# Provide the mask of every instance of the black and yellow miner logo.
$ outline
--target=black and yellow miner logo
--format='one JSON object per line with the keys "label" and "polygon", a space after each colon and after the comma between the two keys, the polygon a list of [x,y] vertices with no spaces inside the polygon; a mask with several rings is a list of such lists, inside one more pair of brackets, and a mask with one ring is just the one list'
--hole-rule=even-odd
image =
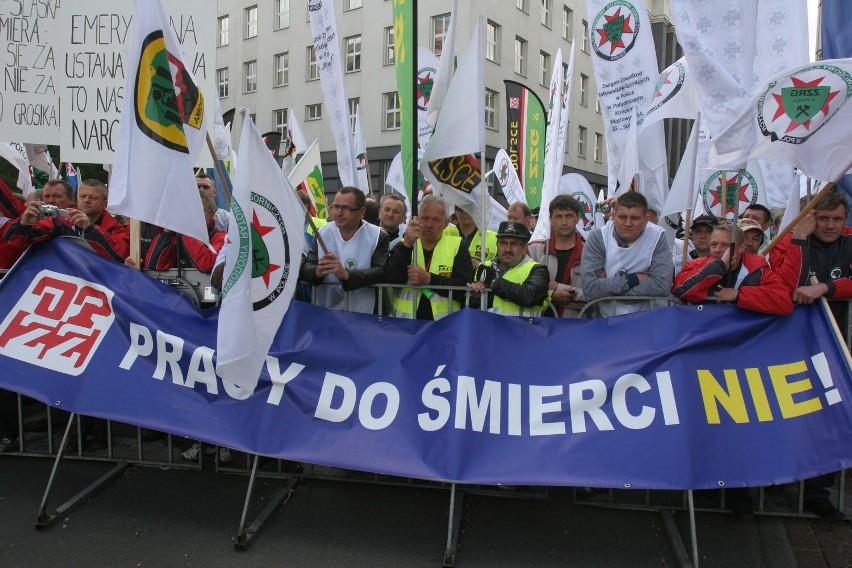
{"label": "black and yellow miner logo", "polygon": [[136,78],[135,101],[134,108],[137,125],[143,133],[156,142],[170,149],[189,154],[189,149],[184,125],[200,130],[204,116],[204,97],[181,62],[167,51],[165,39],[161,30],[156,30],[148,35],[143,42],[140,55],[140,60]]}

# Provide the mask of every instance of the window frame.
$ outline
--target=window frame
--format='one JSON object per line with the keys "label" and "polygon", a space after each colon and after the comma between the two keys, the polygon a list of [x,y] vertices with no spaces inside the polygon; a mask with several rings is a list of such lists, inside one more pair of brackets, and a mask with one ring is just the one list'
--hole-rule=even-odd
{"label": "window frame", "polygon": [[[283,87],[289,85],[289,52],[287,51],[273,55],[273,88]],[[282,59],[285,63],[282,69],[279,63]]]}
{"label": "window frame", "polygon": [[485,50],[486,60],[490,61],[499,65],[500,63],[500,47],[502,30],[500,25],[490,20],[486,21],[486,48]]}
{"label": "window frame", "polygon": [[513,69],[516,74],[526,77],[527,75],[527,64],[528,42],[523,38],[516,35],[514,45],[514,54]]}
{"label": "window frame", "polygon": [[581,72],[579,81],[580,97],[579,104],[588,108],[589,104],[589,91],[590,81],[589,77]]}
{"label": "window frame", "polygon": [[[434,15],[431,19],[431,49],[436,56],[440,56],[446,39],[448,29],[450,24],[451,14],[449,13]],[[438,22],[445,22],[442,31],[438,32]],[[440,48],[437,46],[440,41]]]}
{"label": "window frame", "polygon": [[562,36],[566,41],[573,42],[573,10],[566,5],[563,5],[562,18]]}
{"label": "window frame", "polygon": [[[272,112],[273,116],[272,121],[273,129],[281,134],[283,142],[287,137],[288,121],[289,108],[284,108],[282,109],[274,109]],[[283,122],[278,120],[283,116]]]}
{"label": "window frame", "polygon": [[[276,31],[290,28],[290,0],[275,0],[274,32]],[[286,21],[282,24],[282,19]]]}
{"label": "window frame", "polygon": [[217,97],[221,99],[229,97],[229,68],[227,67],[219,68],[216,71]]}
{"label": "window frame", "polygon": [[550,79],[551,55],[540,49],[539,56],[539,76],[538,78],[540,86],[549,87]]}
{"label": "window frame", "polygon": [[229,33],[230,29],[229,18],[229,13],[217,18],[217,47],[223,47],[229,45]]}
{"label": "window frame", "polygon": [[[361,71],[362,43],[362,34],[355,34],[357,35],[349,36],[344,38],[344,73],[353,73]],[[350,46],[352,49],[350,52]]]}
{"label": "window frame", "polygon": [[[382,108],[383,110],[382,131],[395,131],[401,129],[401,110],[399,101],[398,90],[391,92],[382,93]],[[391,124],[389,124],[389,117],[391,120]],[[388,103],[395,103],[393,106]]]}
{"label": "window frame", "polygon": [[498,91],[486,88],[485,93],[484,112],[485,110],[485,129],[498,130],[499,128],[498,121],[499,103],[500,99]]}
{"label": "window frame", "polygon": [[541,12],[540,23],[548,29],[552,29],[552,0],[541,0]]}
{"label": "window frame", "polygon": [[[243,73],[244,79],[243,86],[244,90],[243,93],[246,94],[257,92],[257,59],[253,60],[250,60],[243,63]],[[253,90],[250,86],[250,78],[253,77]],[[249,72],[253,71],[253,73]]]}
{"label": "window frame", "polygon": [[243,33],[244,31],[243,39],[250,39],[258,36],[258,4],[244,8],[244,22]]}
{"label": "window frame", "polygon": [[604,138],[602,134],[595,132],[595,142],[593,152],[593,160],[597,163],[602,163],[603,159],[603,144]]}
{"label": "window frame", "polygon": [[[305,105],[305,122],[311,121],[322,120],[322,102],[317,103]],[[314,110],[318,111],[315,114],[310,111]]]}
{"label": "window frame", "polygon": [[319,80],[319,72],[316,57],[314,45],[309,45],[306,49],[306,82]]}
{"label": "window frame", "polygon": [[583,126],[578,126],[577,152],[577,157],[586,159],[587,134],[588,129]]}
{"label": "window frame", "polygon": [[394,30],[393,26],[384,27],[384,60],[383,65],[385,66],[394,65],[395,61],[395,49]]}

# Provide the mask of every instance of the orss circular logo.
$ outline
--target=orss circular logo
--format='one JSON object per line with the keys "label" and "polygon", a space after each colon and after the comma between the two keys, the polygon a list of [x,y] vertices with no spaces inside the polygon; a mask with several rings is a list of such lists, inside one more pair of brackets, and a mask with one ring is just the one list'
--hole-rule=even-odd
{"label": "orss circular logo", "polygon": [[595,215],[594,206],[591,200],[584,192],[579,191],[571,194],[580,204],[582,211],[580,217],[581,224],[580,229],[585,232],[590,232],[595,226]]}
{"label": "orss circular logo", "polygon": [[650,109],[645,114],[646,118],[675,96],[681,89],[684,83],[686,75],[686,67],[683,62],[677,61],[661,74],[655,87]]}
{"label": "orss circular logo", "polygon": [[712,214],[718,218],[723,217],[725,212],[732,211],[742,211],[746,206],[756,203],[759,194],[759,190],[756,180],[748,171],[744,171],[738,187],[737,180],[738,175],[737,170],[717,170],[708,177],[702,187],[701,192],[705,211]]}
{"label": "orss circular logo", "polygon": [[603,59],[610,61],[618,60],[629,52],[634,45],[639,32],[639,13],[631,3],[624,0],[615,0],[605,6],[597,15],[594,20],[590,31],[591,37],[591,44],[596,54]]}
{"label": "orss circular logo", "polygon": [[779,140],[793,144],[800,144],[805,141],[830,120],[852,95],[852,75],[835,66],[815,64],[771,83],[758,101],[758,125],[763,135],[768,137],[773,141]]}
{"label": "orss circular logo", "polygon": [[259,310],[269,305],[283,292],[290,269],[290,254],[286,228],[282,214],[272,202],[262,196],[252,192],[251,197],[252,205],[252,219],[250,227],[252,236],[251,264],[252,272],[251,298],[254,310]]}

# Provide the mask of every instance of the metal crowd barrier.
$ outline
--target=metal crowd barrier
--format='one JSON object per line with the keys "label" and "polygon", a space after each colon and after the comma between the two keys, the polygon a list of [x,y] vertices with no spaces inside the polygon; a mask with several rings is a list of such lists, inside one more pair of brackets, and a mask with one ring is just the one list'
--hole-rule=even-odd
{"label": "metal crowd barrier", "polygon": [[[39,511],[37,526],[45,528],[55,519],[68,512],[131,465],[202,469],[204,452],[197,461],[184,460],[173,436],[119,423],[71,414],[16,394],[5,392],[16,397],[16,418],[19,435],[12,447],[7,448],[6,455],[55,457],[55,465]],[[249,475],[248,491],[235,541],[236,548],[246,548],[251,544],[262,526],[281,504],[292,494],[293,488],[303,478],[382,484],[449,490],[450,496],[447,538],[443,566],[454,566],[461,525],[461,515],[465,494],[483,494],[492,496],[547,499],[547,488],[524,488],[465,485],[408,478],[317,465],[236,452],[230,465],[220,465],[216,459],[216,471]],[[586,506],[637,509],[660,512],[669,538],[682,565],[691,565],[671,516],[671,510],[689,510],[693,560],[697,566],[697,542],[694,516],[696,511],[720,512],[725,510],[725,491],[690,491],[575,488],[574,504]],[[56,510],[48,512],[47,499],[60,462],[63,457],[116,463],[116,467]],[[803,482],[782,486],[782,492],[765,487],[751,490],[758,495],[756,514],[811,517],[802,508]],[[194,270],[172,270],[162,272],[144,271],[149,275],[179,290],[201,307],[214,305],[218,299],[210,285],[209,276]],[[284,480],[284,487],[273,496],[254,520],[248,521],[247,515],[257,477]],[[634,297],[603,298],[589,302],[580,312],[580,318],[601,318],[599,306],[625,300],[647,303],[648,309],[679,303],[676,298]],[[383,284],[376,286],[377,318],[388,312],[386,290],[411,286]],[[469,305],[472,292],[465,287],[428,287],[449,290],[451,301],[458,295],[463,306]],[[844,505],[845,472],[839,472],[839,481],[832,490],[840,510]],[[846,345],[852,335],[852,302],[847,302]],[[344,294],[344,302],[348,305],[348,294]]]}

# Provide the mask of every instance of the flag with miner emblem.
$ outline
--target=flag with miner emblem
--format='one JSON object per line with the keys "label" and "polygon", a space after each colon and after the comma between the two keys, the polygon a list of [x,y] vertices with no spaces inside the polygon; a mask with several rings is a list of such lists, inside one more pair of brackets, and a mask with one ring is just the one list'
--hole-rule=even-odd
{"label": "flag with miner emblem", "polygon": [[208,243],[208,234],[201,201],[194,180],[193,167],[204,144],[206,125],[203,96],[190,70],[184,62],[182,49],[160,1],[145,2],[137,0],[135,4],[121,117],[118,131],[110,186],[109,211],[154,224]]}
{"label": "flag with miner emblem", "polygon": [[216,373],[222,378],[251,393],[257,384],[267,353],[290,303],[296,284],[301,258],[305,209],[275,160],[270,154],[246,109],[242,108],[243,125],[233,185],[231,213],[226,244],[221,306],[218,320]]}
{"label": "flag with miner emblem", "polygon": [[850,168],[848,140],[852,137],[852,105],[846,104],[852,93],[852,58],[817,61],[785,70],[758,89],[755,96],[728,128],[715,137],[707,162],[714,167],[740,167],[748,159],[766,159],[795,165],[809,177],[829,181],[836,181]]}

